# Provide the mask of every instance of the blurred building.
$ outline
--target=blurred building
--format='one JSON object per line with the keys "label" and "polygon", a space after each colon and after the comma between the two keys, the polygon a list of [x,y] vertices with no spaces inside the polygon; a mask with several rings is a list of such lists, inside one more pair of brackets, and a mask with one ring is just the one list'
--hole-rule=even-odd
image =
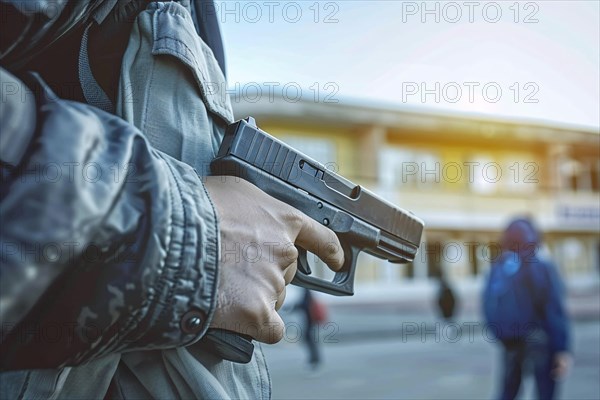
{"label": "blurred building", "polygon": [[[543,232],[550,253],[568,279],[597,279],[600,271],[600,136],[596,130],[518,121],[486,119],[452,114],[425,113],[407,109],[376,108],[360,104],[348,105],[286,100],[282,98],[264,96],[252,102],[232,101],[237,118],[254,115],[260,127],[355,182],[368,188],[424,219],[426,228],[420,251],[412,265],[398,266],[366,256],[360,260],[357,282],[393,282],[407,280],[427,280],[443,272],[456,282],[476,278],[485,273],[498,251],[496,241],[509,219],[520,214],[532,217]],[[326,274],[322,265],[316,265],[321,274]]]}

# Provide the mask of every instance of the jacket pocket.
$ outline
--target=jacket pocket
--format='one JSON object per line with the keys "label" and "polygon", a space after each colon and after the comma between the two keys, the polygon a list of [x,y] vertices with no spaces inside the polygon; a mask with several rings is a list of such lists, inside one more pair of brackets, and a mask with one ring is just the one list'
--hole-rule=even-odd
{"label": "jacket pocket", "polygon": [[231,106],[225,90],[225,79],[209,46],[205,44],[197,34],[190,14],[183,6],[174,2],[167,3],[152,3],[149,7],[155,9],[153,17],[153,42],[152,55],[171,55],[189,67],[192,74],[202,93],[202,98],[207,108],[229,122],[232,122]]}
{"label": "jacket pocket", "polygon": [[192,166],[201,174],[208,174],[208,164],[216,154],[226,125],[234,121],[230,102],[227,95],[225,79],[211,50],[197,34],[189,11],[183,6],[175,2],[153,2],[136,19],[123,59],[116,110],[118,115],[135,125],[144,133],[154,147]]}

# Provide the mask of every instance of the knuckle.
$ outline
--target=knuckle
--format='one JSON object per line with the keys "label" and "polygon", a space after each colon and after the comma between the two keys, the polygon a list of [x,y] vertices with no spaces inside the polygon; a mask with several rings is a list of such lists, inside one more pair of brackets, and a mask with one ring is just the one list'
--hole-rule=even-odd
{"label": "knuckle", "polygon": [[283,338],[283,333],[284,327],[281,322],[271,322],[264,335],[263,341],[268,344],[274,344],[280,342]]}
{"label": "knuckle", "polygon": [[297,248],[294,246],[288,246],[284,254],[284,258],[287,263],[283,266],[287,266],[286,267],[296,260],[299,256],[299,252]]}
{"label": "knuckle", "polygon": [[280,342],[283,338],[283,327],[278,328],[280,329],[274,329],[271,335],[268,335],[272,337],[272,341],[268,342],[268,344],[274,344]]}
{"label": "knuckle", "polygon": [[305,223],[305,219],[303,215],[297,212],[293,209],[292,209],[287,212],[287,213],[285,217],[287,223],[294,227],[296,229],[294,230],[299,230]]}
{"label": "knuckle", "polygon": [[295,276],[297,271],[297,262],[293,262],[285,269],[284,270],[284,281],[286,286],[291,283]]}
{"label": "knuckle", "polygon": [[[286,290],[285,289],[286,284],[284,279],[280,272],[280,273],[275,282],[275,293],[278,294],[279,294]],[[280,269],[278,270],[281,271]]]}

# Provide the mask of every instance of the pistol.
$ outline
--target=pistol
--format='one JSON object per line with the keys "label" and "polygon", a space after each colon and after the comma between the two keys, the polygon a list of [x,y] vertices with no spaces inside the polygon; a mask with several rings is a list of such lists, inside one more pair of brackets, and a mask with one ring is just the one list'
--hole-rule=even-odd
{"label": "pistol", "polygon": [[[343,266],[330,281],[313,276],[307,258],[307,252],[300,248],[296,274],[291,284],[333,295],[350,296],[354,294],[354,279],[358,255],[361,251],[394,263],[405,263],[413,261],[420,243],[424,222],[410,212],[397,207],[364,188],[349,181],[312,159],[258,128],[253,118],[249,117],[229,125],[217,155],[210,165],[211,175],[227,175],[243,178],[273,197],[288,204],[331,229],[338,237],[344,251],[345,261]],[[211,349],[221,357],[236,362],[249,362],[252,356],[253,346],[250,337],[220,329],[209,329],[205,337]]]}

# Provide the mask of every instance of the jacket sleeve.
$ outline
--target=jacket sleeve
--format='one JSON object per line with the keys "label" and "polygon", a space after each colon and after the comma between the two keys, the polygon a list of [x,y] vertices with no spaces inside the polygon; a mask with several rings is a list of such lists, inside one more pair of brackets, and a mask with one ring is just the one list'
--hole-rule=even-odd
{"label": "jacket sleeve", "polygon": [[546,300],[543,306],[544,316],[544,325],[549,337],[550,345],[553,352],[569,351],[569,323],[564,302],[565,290],[557,269],[553,263],[547,262],[542,262],[545,272],[545,292],[543,298]]}
{"label": "jacket sleeve", "polygon": [[215,210],[201,180],[192,168],[152,148],[137,129],[116,117],[84,104],[56,99],[47,88],[30,83],[26,85],[1,69],[3,97],[0,107],[2,129],[0,210],[1,214],[0,314],[2,325],[1,368],[5,370],[60,367],[79,364],[111,353],[142,349],[166,348],[191,344],[199,339],[208,327],[216,302],[218,243],[219,234]]}

